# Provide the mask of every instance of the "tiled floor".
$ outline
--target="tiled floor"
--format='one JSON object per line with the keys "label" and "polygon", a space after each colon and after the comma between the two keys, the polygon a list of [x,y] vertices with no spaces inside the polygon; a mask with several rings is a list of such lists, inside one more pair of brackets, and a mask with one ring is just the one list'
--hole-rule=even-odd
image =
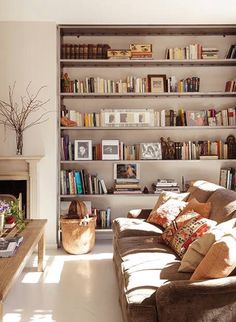
{"label": "tiled floor", "polygon": [[29,268],[32,263],[36,266],[36,258],[32,257],[32,262],[24,271],[15,285],[10,292],[4,304],[4,315],[3,322],[85,322],[122,322],[122,318],[118,300],[118,293],[117,284],[112,259],[112,250],[111,241],[97,241],[94,249],[91,253],[84,255],[68,255],[62,250],[51,250],[46,252],[46,265],[44,273],[39,273],[34,269]]}

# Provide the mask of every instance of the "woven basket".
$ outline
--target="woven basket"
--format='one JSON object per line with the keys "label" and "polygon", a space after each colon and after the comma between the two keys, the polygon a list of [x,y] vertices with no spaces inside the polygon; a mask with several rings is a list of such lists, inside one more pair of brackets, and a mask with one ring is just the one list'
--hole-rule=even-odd
{"label": "woven basket", "polygon": [[94,217],[83,219],[70,219],[61,217],[60,222],[62,234],[62,244],[65,251],[71,254],[84,254],[90,252],[94,246],[95,242],[95,237],[96,217]]}

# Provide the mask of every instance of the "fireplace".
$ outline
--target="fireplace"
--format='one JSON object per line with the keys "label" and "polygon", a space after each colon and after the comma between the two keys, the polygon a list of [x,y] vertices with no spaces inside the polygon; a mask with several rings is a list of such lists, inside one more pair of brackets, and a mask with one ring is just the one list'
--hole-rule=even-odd
{"label": "fireplace", "polygon": [[28,218],[27,208],[27,180],[0,180],[0,194],[9,194],[15,196],[19,201],[19,206],[20,208],[23,212],[25,218]]}
{"label": "fireplace", "polygon": [[38,206],[39,202],[38,191],[38,163],[42,157],[40,156],[0,156],[0,194],[11,194],[18,198],[20,197],[20,203],[27,219],[33,218],[35,219],[39,218],[39,211]]}

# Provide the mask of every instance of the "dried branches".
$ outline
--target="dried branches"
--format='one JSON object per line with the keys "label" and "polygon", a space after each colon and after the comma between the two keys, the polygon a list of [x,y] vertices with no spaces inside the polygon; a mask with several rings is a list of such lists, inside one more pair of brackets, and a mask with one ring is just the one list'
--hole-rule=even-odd
{"label": "dried branches", "polygon": [[[44,109],[44,105],[50,100],[40,100],[39,96],[41,92],[45,87],[45,86],[40,87],[38,91],[32,95],[29,89],[31,81],[26,88],[26,96],[21,96],[21,106],[18,105],[18,103],[14,102],[14,96],[15,82],[12,89],[9,85],[9,102],[6,102],[0,99],[0,124],[4,124],[4,126],[10,128],[16,132],[16,137],[17,141],[20,137],[22,142],[19,146],[20,151],[18,151],[18,140],[17,142],[17,153],[22,154],[23,138],[23,132],[27,129],[38,124],[40,124],[48,120],[48,118],[45,118],[49,112]],[[43,112],[40,116],[37,114],[42,108]],[[35,119],[31,118],[35,115]]]}

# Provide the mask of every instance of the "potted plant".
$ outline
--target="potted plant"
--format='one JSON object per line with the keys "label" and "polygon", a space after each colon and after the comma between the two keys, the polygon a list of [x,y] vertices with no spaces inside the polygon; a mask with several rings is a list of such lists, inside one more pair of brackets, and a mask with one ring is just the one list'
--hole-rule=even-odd
{"label": "potted plant", "polygon": [[16,226],[19,231],[23,230],[25,226],[25,223],[23,217],[23,213],[21,209],[20,211],[19,204],[19,200],[15,199],[17,200],[6,201],[4,200],[0,200],[0,229],[2,232],[5,226],[5,225],[9,225],[6,227],[12,227]]}

